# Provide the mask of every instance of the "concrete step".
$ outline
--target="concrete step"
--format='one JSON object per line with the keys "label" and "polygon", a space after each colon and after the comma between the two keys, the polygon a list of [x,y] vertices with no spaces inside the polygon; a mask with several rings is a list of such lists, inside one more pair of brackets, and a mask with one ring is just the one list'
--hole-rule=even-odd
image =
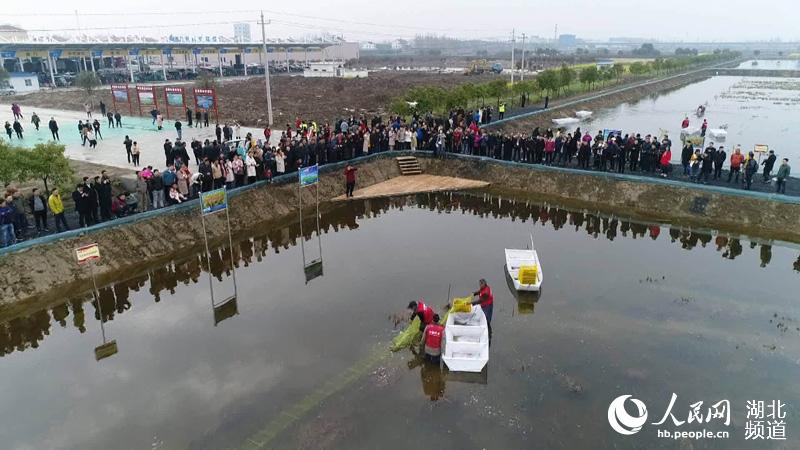
{"label": "concrete step", "polygon": [[402,176],[411,175],[415,175],[422,174],[422,170],[419,162],[416,157],[412,156],[395,157]]}

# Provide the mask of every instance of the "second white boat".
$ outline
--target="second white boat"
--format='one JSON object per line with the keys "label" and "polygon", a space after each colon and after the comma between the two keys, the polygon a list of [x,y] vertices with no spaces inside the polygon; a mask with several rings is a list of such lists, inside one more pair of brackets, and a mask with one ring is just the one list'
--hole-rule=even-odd
{"label": "second white boat", "polygon": [[543,281],[542,267],[533,244],[532,235],[530,249],[505,249],[506,269],[517,291],[539,291]]}

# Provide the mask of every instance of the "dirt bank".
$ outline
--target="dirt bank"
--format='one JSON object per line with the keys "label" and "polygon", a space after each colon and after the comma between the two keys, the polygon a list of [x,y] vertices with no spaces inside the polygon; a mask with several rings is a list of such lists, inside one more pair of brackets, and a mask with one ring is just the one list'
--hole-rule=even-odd
{"label": "dirt bank", "polygon": [[[612,108],[623,103],[636,102],[648,97],[656,97],[690,84],[709,78],[713,72],[705,70],[641,86],[634,87],[621,92],[614,93],[598,98],[582,101],[563,107],[557,106],[535,115],[514,120],[489,128],[491,131],[497,130],[507,133],[530,133],[535,127],[554,128],[553,119],[565,117],[574,117],[576,111],[582,110],[597,111],[607,108]],[[592,129],[591,122],[581,124],[584,131]]]}
{"label": "dirt bank", "polygon": [[421,164],[426,173],[454,176],[491,182],[492,188],[511,193],[529,195],[541,201],[554,200],[568,207],[584,208],[617,214],[636,220],[665,222],[707,228],[765,238],[796,242],[800,242],[800,204],[782,202],[740,195],[732,190],[728,193],[703,189],[691,185],[679,186],[655,182],[619,179],[601,174],[584,173],[562,170],[550,170],[538,167],[501,162],[486,163],[478,160],[440,160],[424,159]]}
{"label": "dirt bank", "polygon": [[[95,270],[98,284],[102,285],[112,281],[122,273],[133,272],[164,258],[169,258],[178,251],[190,251],[203,246],[202,225],[198,206],[167,212],[131,223],[92,230],[80,236],[62,239],[55,242],[26,249],[0,257],[0,310],[7,311],[9,306],[26,299],[40,302],[89,289],[89,272],[76,264],[74,248],[96,241],[100,245],[102,257]],[[298,198],[297,183],[290,184],[265,186],[246,191],[232,197],[230,201],[231,226],[234,233],[243,233],[267,222],[295,215]],[[366,186],[400,175],[395,160],[387,158],[381,158],[363,164],[359,174],[359,185]],[[323,173],[320,183],[320,198],[328,199],[345,193],[339,169],[332,173]],[[207,217],[206,227],[214,242],[228,240],[224,213]],[[314,204],[314,188],[308,188],[303,191],[303,204]]]}
{"label": "dirt bank", "polygon": [[[800,242],[800,205],[694,188],[615,178],[582,173],[551,170],[502,162],[455,158],[446,160],[435,160],[425,157],[420,160],[426,173],[461,177],[491,182],[494,189],[529,197],[535,201],[554,200],[569,206],[619,215],[633,219],[661,221],[714,229],[766,238]],[[46,304],[89,289],[88,271],[76,265],[74,248],[92,242],[99,242],[103,256],[96,269],[98,285],[103,285],[161,262],[167,262],[179,255],[193,252],[204,245],[198,205],[194,204],[189,208],[167,211],[129,223],[89,231],[83,235],[33,247],[0,257],[0,312],[11,315],[32,305]],[[237,235],[245,235],[255,229],[263,231],[276,222],[295,219],[298,196],[297,185],[293,177],[290,184],[260,186],[233,196],[230,207],[232,228]],[[365,187],[400,175],[392,154],[381,154],[359,163],[359,187]],[[344,192],[340,167],[331,167],[322,172],[319,197],[326,201]],[[206,224],[214,244],[227,240],[224,214],[207,218]],[[314,203],[314,189],[310,188],[303,191],[303,204]]]}

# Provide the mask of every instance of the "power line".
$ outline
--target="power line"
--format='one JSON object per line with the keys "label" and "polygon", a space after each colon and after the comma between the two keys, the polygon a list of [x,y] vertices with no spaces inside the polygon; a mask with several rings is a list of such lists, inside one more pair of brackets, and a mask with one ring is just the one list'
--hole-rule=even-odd
{"label": "power line", "polygon": [[[33,32],[46,32],[69,31],[77,31],[81,32],[86,31],[109,31],[125,29],[144,29],[163,28],[167,26],[172,27],[183,27],[207,25],[228,25],[247,22],[249,21],[227,21],[223,22],[208,22],[202,23],[180,24],[172,23],[168,25],[161,24],[157,25],[120,26],[104,27],[92,27],[70,28],[31,29],[27,29],[26,31]],[[254,20],[249,22],[256,23]]]}
{"label": "power line", "polygon": [[[403,29],[423,31],[436,33],[444,31],[459,32],[473,32],[494,31],[494,28],[469,29],[459,28],[437,28],[433,29],[425,27],[371,22],[355,21],[330,17],[325,17],[301,14],[275,10],[264,10],[265,12],[276,15],[290,16],[308,19],[381,28],[385,28],[389,26],[394,29]],[[118,12],[96,12],[78,13],[82,16],[102,17],[113,16],[118,16],[123,13],[125,16],[183,16],[192,15],[247,14],[260,13],[261,10],[238,10],[234,11],[228,10],[221,10],[213,11],[205,10],[203,11],[163,11],[159,12],[151,11],[128,12],[122,13]],[[73,17],[75,12],[53,13],[45,13],[32,13],[0,14],[0,17]]]}

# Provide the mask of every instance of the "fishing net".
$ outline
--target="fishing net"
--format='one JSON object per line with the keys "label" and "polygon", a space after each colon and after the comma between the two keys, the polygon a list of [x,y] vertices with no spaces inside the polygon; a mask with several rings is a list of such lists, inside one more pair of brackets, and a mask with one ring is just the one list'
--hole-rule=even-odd
{"label": "fishing net", "polygon": [[420,326],[420,321],[419,317],[415,317],[407,327],[392,340],[391,351],[395,352],[407,348],[409,348],[420,340],[422,333],[419,328]]}
{"label": "fishing net", "polygon": [[[422,337],[422,331],[420,331],[420,318],[415,316],[415,317],[407,327],[393,339],[390,347],[391,351],[396,352],[413,346],[419,344]],[[449,312],[445,312],[443,316],[440,317],[439,323],[443,325],[446,323]]]}

